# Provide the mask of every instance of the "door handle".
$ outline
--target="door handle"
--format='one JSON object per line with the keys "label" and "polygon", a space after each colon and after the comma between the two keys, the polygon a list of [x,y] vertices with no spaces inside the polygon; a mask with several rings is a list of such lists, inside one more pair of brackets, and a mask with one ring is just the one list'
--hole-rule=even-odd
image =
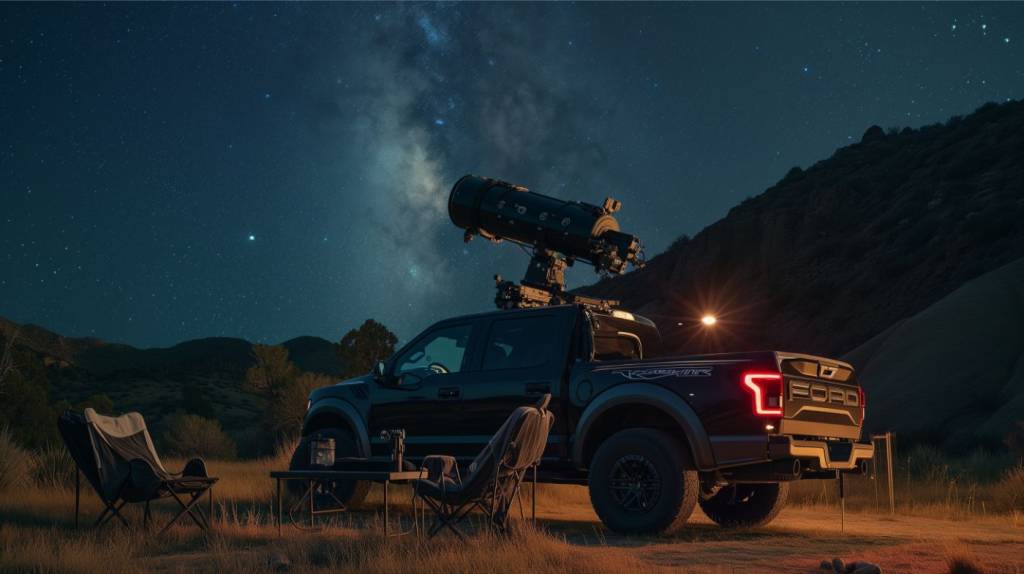
{"label": "door handle", "polygon": [[442,399],[457,399],[460,395],[460,387],[445,387],[443,388],[439,388],[438,393],[438,397]]}
{"label": "door handle", "polygon": [[539,395],[546,394],[551,392],[551,387],[550,383],[527,383],[525,386],[525,391],[527,395]]}

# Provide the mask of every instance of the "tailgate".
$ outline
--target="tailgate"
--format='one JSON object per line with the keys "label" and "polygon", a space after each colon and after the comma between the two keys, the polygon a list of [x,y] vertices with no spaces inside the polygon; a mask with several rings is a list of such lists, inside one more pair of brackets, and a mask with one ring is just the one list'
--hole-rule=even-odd
{"label": "tailgate", "polygon": [[864,415],[862,394],[853,369],[849,364],[840,361],[807,355],[799,355],[778,353],[780,370],[783,375],[783,418],[780,422],[780,433],[794,436],[829,437],[855,439],[859,438]]}

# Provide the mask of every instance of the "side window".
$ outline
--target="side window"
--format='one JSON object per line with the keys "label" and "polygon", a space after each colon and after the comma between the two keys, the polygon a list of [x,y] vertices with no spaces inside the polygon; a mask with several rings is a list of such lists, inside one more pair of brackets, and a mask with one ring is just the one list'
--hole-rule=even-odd
{"label": "side window", "polygon": [[626,333],[619,333],[617,334],[595,334],[594,339],[594,359],[598,361],[613,360],[620,360],[643,359],[640,342],[637,336]]}
{"label": "side window", "polygon": [[468,346],[472,329],[472,324],[467,324],[440,328],[425,336],[396,359],[394,374],[398,375],[415,370],[431,369],[438,373],[456,373],[462,370],[464,357]]}
{"label": "side window", "polygon": [[549,361],[553,346],[550,338],[551,334],[558,332],[557,319],[554,315],[498,320],[492,323],[484,351],[483,370],[492,370],[525,368],[543,365]]}

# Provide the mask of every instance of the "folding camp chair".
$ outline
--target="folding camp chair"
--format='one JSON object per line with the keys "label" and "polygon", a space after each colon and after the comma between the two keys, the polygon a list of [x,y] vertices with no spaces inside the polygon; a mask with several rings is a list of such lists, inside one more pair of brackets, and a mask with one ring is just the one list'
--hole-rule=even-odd
{"label": "folding camp chair", "polygon": [[446,528],[460,538],[465,537],[456,525],[476,509],[480,509],[487,518],[486,525],[500,533],[507,533],[510,506],[519,494],[521,484],[527,471],[540,463],[554,418],[547,408],[551,395],[544,395],[535,407],[522,406],[514,411],[468,468],[469,475],[462,481],[454,456],[432,455],[424,459],[422,467],[428,471],[428,479],[414,481],[414,499],[422,500],[434,513],[436,520],[428,533],[431,538]]}
{"label": "folding camp chair", "polygon": [[196,458],[188,462],[181,473],[170,473],[163,466],[157,454],[143,418],[139,413],[130,413],[117,417],[108,417],[97,414],[93,409],[88,408],[82,413],[67,411],[60,416],[57,427],[77,467],[75,521],[78,526],[80,494],[80,476],[84,475],[106,506],[93,525],[100,528],[116,518],[127,527],[130,523],[121,512],[126,503],[145,503],[144,524],[148,526],[151,516],[149,505],[151,501],[163,498],[173,498],[182,509],[159,531],[160,535],[186,514],[203,530],[209,529],[209,522],[198,503],[203,494],[207,494],[212,515],[212,487],[219,479],[208,476],[204,460]]}

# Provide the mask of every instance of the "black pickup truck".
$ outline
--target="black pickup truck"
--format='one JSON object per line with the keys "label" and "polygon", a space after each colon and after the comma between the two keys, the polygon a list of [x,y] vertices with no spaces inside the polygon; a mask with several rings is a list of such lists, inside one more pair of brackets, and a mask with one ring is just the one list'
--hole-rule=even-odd
{"label": "black pickup truck", "polygon": [[[536,402],[538,395],[550,393],[555,422],[540,470],[541,482],[588,484],[593,506],[606,526],[622,533],[658,533],[685,522],[698,503],[710,518],[722,526],[762,525],[773,519],[785,503],[790,480],[836,477],[836,472],[863,472],[874,451],[870,443],[860,442],[865,400],[850,364],[808,355],[772,351],[662,357],[659,331],[649,319],[622,311],[599,311],[584,305],[570,304],[529,309],[505,310],[448,319],[431,326],[368,375],[313,391],[303,430],[304,438],[316,434],[335,438],[339,456],[386,456],[391,444],[380,436],[381,430],[402,428],[407,432],[406,458],[414,461],[428,454],[452,454],[465,463],[474,457],[515,407]],[[367,483],[340,483],[333,486],[337,498],[352,505],[366,495]],[[302,468],[309,460],[305,439],[293,455],[292,468]]]}

